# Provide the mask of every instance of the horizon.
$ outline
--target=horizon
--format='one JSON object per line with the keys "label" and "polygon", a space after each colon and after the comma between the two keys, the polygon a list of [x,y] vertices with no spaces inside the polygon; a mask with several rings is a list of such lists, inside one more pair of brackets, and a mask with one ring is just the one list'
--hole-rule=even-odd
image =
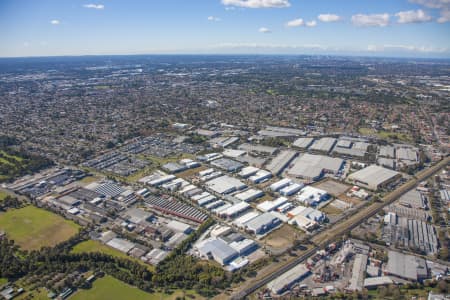
{"label": "horizon", "polygon": [[144,2],[131,0],[126,2],[115,0],[103,1],[71,0],[65,1],[45,0],[41,1],[23,0],[16,1],[6,0],[0,3],[0,27],[3,33],[0,37],[0,57],[37,57],[103,55],[154,55],[165,54],[220,55],[224,54],[237,55],[315,55],[426,58],[450,58],[450,3],[445,0],[407,0],[391,1],[349,0],[344,3],[336,3],[331,0],[323,0],[314,2],[303,0],[202,0],[193,2],[177,0]]}

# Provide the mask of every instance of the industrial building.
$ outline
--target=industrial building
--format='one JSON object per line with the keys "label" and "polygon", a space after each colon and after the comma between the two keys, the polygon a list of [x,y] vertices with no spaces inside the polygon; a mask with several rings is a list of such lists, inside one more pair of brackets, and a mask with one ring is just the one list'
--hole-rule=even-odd
{"label": "industrial building", "polygon": [[364,254],[359,254],[359,253],[355,255],[355,259],[353,265],[352,271],[352,275],[348,289],[348,290],[353,291],[362,291],[362,290],[364,286],[364,274],[366,270],[368,256]]}
{"label": "industrial building", "polygon": [[239,173],[238,175],[243,178],[247,178],[257,173],[260,169],[252,166],[247,166],[249,167],[244,167]]}
{"label": "industrial building", "polygon": [[288,199],[284,197],[280,197],[273,201],[271,201],[267,200],[257,205],[257,209],[264,212],[269,212],[288,202]]}
{"label": "industrial building", "polygon": [[114,238],[109,241],[105,244],[124,253],[128,254],[135,246],[135,244],[127,240],[126,240],[119,238]]}
{"label": "industrial building", "polygon": [[311,231],[316,228],[317,228],[319,224],[313,220],[310,219],[300,214],[293,216],[288,222],[289,224],[296,225],[301,229],[305,231]]}
{"label": "industrial building", "polygon": [[255,211],[251,211],[237,218],[233,221],[233,224],[237,226],[237,227],[244,228],[246,223],[256,217],[260,215],[260,213]]}
{"label": "industrial building", "polygon": [[297,183],[293,183],[285,187],[280,190],[279,191],[280,194],[284,196],[290,196],[298,192],[304,185],[302,184]]}
{"label": "industrial building", "polygon": [[368,147],[370,146],[370,144],[364,141],[354,140],[350,138],[340,138],[333,149],[332,153],[340,155],[346,157],[350,156],[351,157],[355,157],[362,158],[366,155]]}
{"label": "industrial building", "polygon": [[274,192],[276,192],[285,187],[291,184],[292,182],[292,180],[288,178],[284,178],[270,185],[270,189]]}
{"label": "industrial building", "polygon": [[239,253],[225,242],[220,239],[214,238],[210,238],[199,243],[196,247],[201,256],[208,259],[213,259],[222,265],[226,265],[239,256]]}
{"label": "industrial building", "polygon": [[336,143],[337,139],[336,138],[328,137],[324,137],[317,140],[311,145],[309,149],[313,151],[315,151],[329,153],[332,149]]}
{"label": "industrial building", "polygon": [[327,200],[330,196],[326,191],[312,186],[305,186],[305,187],[301,189],[299,193],[297,194],[296,199],[300,202],[306,204],[310,206],[315,206],[322,201],[323,201]]}
{"label": "industrial building", "polygon": [[249,189],[241,193],[235,195],[233,196],[241,201],[249,202],[255,200],[255,199],[263,196],[264,194],[264,192],[260,190],[254,189]]}
{"label": "industrial building", "polygon": [[199,223],[202,223],[208,219],[208,215],[197,209],[180,201],[163,199],[155,196],[150,196],[144,200],[150,207],[159,211],[176,216]]}
{"label": "industrial building", "polygon": [[174,220],[172,220],[165,226],[168,228],[176,232],[180,232],[186,234],[188,234],[192,232],[193,230],[193,228],[189,225],[185,223]]}
{"label": "industrial building", "polygon": [[138,208],[131,208],[124,213],[124,219],[128,220],[130,222],[135,224],[139,224],[145,221],[148,221],[153,215],[153,214]]}
{"label": "industrial building", "polygon": [[170,162],[165,164],[162,167],[162,169],[170,173],[176,173],[181,172],[189,168],[185,165],[180,164],[175,162]]}
{"label": "industrial building", "polygon": [[286,291],[290,289],[294,284],[303,279],[310,274],[310,270],[303,264],[299,264],[267,284],[267,286],[271,291],[272,293],[277,294],[281,294]]}
{"label": "industrial building", "polygon": [[349,175],[347,179],[350,182],[358,185],[372,190],[376,190],[381,188],[397,180],[401,177],[401,174],[395,171],[384,168],[376,165],[372,165]]}
{"label": "industrial building", "polygon": [[281,224],[281,220],[269,212],[266,212],[252,219],[246,223],[244,224],[247,229],[248,230],[253,233],[259,235],[265,234],[276,227],[280,224]]}
{"label": "industrial building", "polygon": [[254,152],[263,154],[268,155],[273,155],[276,153],[277,149],[276,147],[273,147],[261,145],[254,145],[246,143],[239,145],[238,148],[239,149],[244,150],[248,152]]}
{"label": "industrial building", "polygon": [[341,169],[344,164],[344,160],[339,158],[335,158],[321,155],[316,155],[305,153],[296,159],[291,169],[289,169],[288,174],[295,177],[306,179],[310,181],[318,180],[322,177],[324,173],[337,174]]}
{"label": "industrial building", "polygon": [[223,156],[231,158],[237,158],[246,154],[247,152],[243,150],[231,149],[227,149],[222,152]]}
{"label": "industrial building", "polygon": [[243,164],[239,162],[226,158],[220,158],[211,162],[210,164],[216,167],[231,173],[239,171],[243,166]]}
{"label": "industrial building", "polygon": [[219,194],[228,194],[243,189],[247,186],[239,180],[235,178],[225,175],[224,176],[218,177],[209,181],[205,183],[206,187],[215,192]]}
{"label": "industrial building", "polygon": [[403,279],[414,281],[421,281],[424,279],[428,278],[428,271],[425,259],[416,256],[408,255],[393,251],[388,251],[388,262],[385,270],[384,271],[386,275],[393,275],[399,277]]}
{"label": "industrial building", "polygon": [[302,149],[306,149],[310,146],[311,146],[314,140],[314,138],[299,138],[293,142],[292,146]]}
{"label": "industrial building", "polygon": [[395,148],[392,146],[380,146],[379,149],[379,155],[380,157],[391,158],[395,158]]}
{"label": "industrial building", "polygon": [[276,176],[280,175],[283,171],[298,154],[296,151],[289,150],[285,150],[281,152],[274,158],[272,160],[266,167],[270,172]]}
{"label": "industrial building", "polygon": [[250,181],[255,184],[258,184],[263,182],[271,178],[272,176],[273,175],[269,172],[265,170],[260,170],[254,175],[249,177],[249,181]]}
{"label": "industrial building", "polygon": [[219,212],[218,214],[223,217],[230,218],[236,217],[236,216],[249,209],[251,207],[250,206],[247,202],[241,201],[243,202],[239,202],[229,207],[225,210]]}
{"label": "industrial building", "polygon": [[229,244],[229,246],[238,252],[240,256],[244,256],[249,254],[256,250],[258,248],[258,244],[254,241],[250,239],[244,239],[240,241],[234,241]]}

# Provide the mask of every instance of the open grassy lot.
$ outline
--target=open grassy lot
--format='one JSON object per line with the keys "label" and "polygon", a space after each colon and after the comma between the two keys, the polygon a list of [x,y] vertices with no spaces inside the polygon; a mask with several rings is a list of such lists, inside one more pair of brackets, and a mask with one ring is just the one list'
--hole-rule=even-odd
{"label": "open grassy lot", "polygon": [[162,299],[169,300],[173,300],[179,297],[183,297],[183,293],[187,299],[204,299],[192,291],[188,291],[184,292],[179,289],[170,295],[161,293],[147,293],[120,281],[110,276],[105,276],[105,277],[95,280],[91,289],[85,290],[80,290],[68,299],[73,300],[121,300],[126,299],[141,300],[158,300]]}
{"label": "open grassy lot", "polygon": [[0,229],[5,231],[10,239],[13,239],[22,249],[29,250],[39,249],[44,246],[53,246],[65,240],[74,235],[78,232],[79,226],[73,222],[65,219],[51,212],[30,205],[20,209],[9,210],[5,213],[0,215]]}
{"label": "open grassy lot", "polygon": [[154,271],[154,267],[141,261],[142,260],[137,259],[115,249],[103,244],[98,241],[92,240],[87,240],[89,241],[84,241],[78,244],[72,249],[71,253],[80,253],[99,252],[113,256],[121,258],[126,258],[134,261],[147,267],[150,271]]}
{"label": "open grassy lot", "polygon": [[9,196],[7,195],[9,194],[4,191],[0,190],[0,201],[2,201],[7,197],[5,196]]}
{"label": "open grassy lot", "polygon": [[266,236],[262,241],[264,244],[277,250],[284,249],[292,246],[295,239],[299,239],[305,234],[297,230],[291,226],[287,224],[283,224],[281,227],[275,230]]}

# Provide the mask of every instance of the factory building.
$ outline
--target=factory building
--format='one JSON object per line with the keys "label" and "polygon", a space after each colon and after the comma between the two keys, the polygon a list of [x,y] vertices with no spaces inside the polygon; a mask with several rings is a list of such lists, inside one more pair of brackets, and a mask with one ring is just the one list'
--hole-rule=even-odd
{"label": "factory building", "polygon": [[276,176],[280,175],[283,171],[298,154],[296,151],[288,150],[284,150],[277,155],[266,167],[270,172]]}
{"label": "factory building", "polygon": [[291,184],[292,182],[292,180],[288,178],[284,178],[284,179],[278,181],[270,185],[270,189],[274,192],[276,192],[285,187]]}
{"label": "factory building", "polygon": [[271,230],[280,224],[281,224],[281,220],[269,212],[267,212],[256,217],[245,223],[245,227],[251,232],[258,235],[264,234]]}
{"label": "factory building", "polygon": [[302,184],[296,183],[292,183],[292,184],[285,187],[280,190],[279,193],[284,196],[290,196],[298,192],[304,185]]}
{"label": "factory building", "polygon": [[271,291],[272,293],[277,294],[281,294],[286,291],[290,289],[293,285],[304,278],[310,274],[310,270],[303,264],[299,264],[267,284],[267,286]]}
{"label": "factory building", "polygon": [[284,197],[280,197],[273,201],[271,201],[267,200],[257,205],[257,209],[264,212],[269,212],[274,210],[280,206],[288,202],[288,199]]}
{"label": "factory building", "polygon": [[422,258],[393,251],[388,251],[388,261],[387,266],[384,272],[387,275],[393,275],[399,277],[403,279],[414,281],[421,281],[424,279],[428,278],[428,271],[426,261]]}
{"label": "factory building", "polygon": [[264,192],[260,190],[254,189],[249,189],[241,193],[235,195],[233,196],[241,201],[249,202],[254,200],[264,195]]}
{"label": "factory building", "polygon": [[397,180],[401,177],[401,174],[395,171],[384,168],[376,165],[372,165],[349,175],[347,179],[350,182],[363,187],[373,190],[377,190]]}
{"label": "factory building", "polygon": [[323,201],[327,200],[330,196],[326,191],[321,189],[310,186],[305,186],[298,194],[296,197],[299,202],[306,204],[310,206],[315,206],[322,201]]}
{"label": "factory building", "polygon": [[296,159],[291,169],[289,169],[288,174],[292,176],[305,179],[310,181],[314,181],[319,179],[326,173],[334,174],[338,174],[344,164],[344,160],[339,158],[335,158],[321,155],[316,155],[305,153]]}
{"label": "factory building", "polygon": [[231,193],[235,191],[245,189],[246,185],[237,179],[226,175],[219,177],[206,182],[206,186],[211,190],[219,194],[227,194]]}
{"label": "factory building", "polygon": [[209,259],[213,259],[222,265],[226,265],[232,261],[239,256],[239,253],[225,242],[219,239],[214,238],[210,238],[201,242],[196,246],[198,251],[202,257]]}

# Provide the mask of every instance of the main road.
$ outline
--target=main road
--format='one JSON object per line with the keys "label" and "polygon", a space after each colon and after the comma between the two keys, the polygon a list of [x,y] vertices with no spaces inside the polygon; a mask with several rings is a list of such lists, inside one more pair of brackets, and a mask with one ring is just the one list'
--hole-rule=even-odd
{"label": "main road", "polygon": [[369,218],[375,215],[386,206],[392,203],[404,194],[414,188],[417,184],[433,175],[450,163],[450,157],[446,157],[435,165],[418,173],[411,179],[382,198],[381,202],[377,202],[362,210],[343,221],[314,236],[310,241],[315,245],[298,257],[291,260],[286,263],[282,264],[268,275],[263,275],[259,278],[253,280],[232,296],[232,299],[242,299],[251,294],[271,281],[302,262],[327,245],[337,241],[345,234],[349,232]]}

